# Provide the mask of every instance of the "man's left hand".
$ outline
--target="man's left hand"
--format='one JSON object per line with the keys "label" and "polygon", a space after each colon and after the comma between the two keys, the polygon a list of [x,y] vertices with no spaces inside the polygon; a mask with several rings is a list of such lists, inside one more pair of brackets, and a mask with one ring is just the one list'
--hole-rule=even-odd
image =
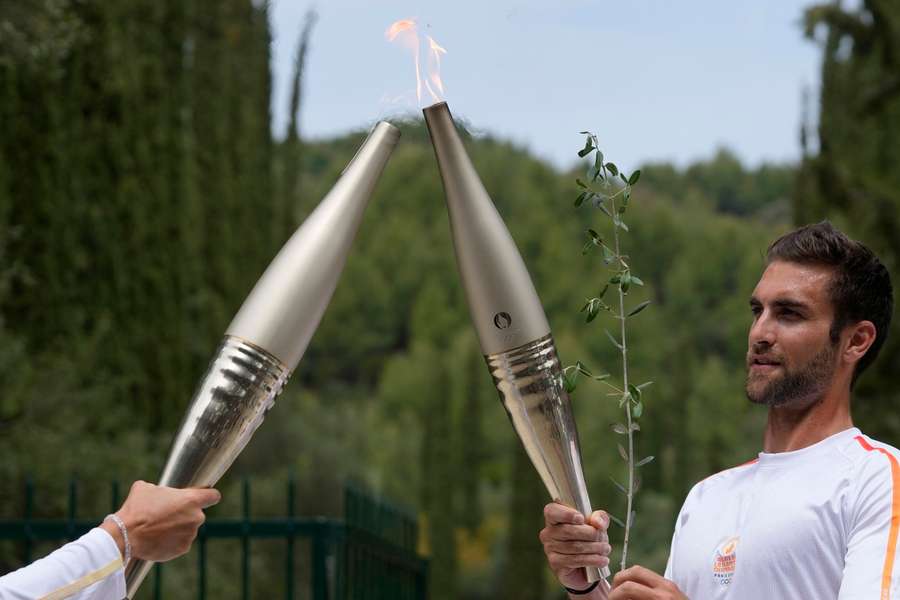
{"label": "man's left hand", "polygon": [[616,574],[613,581],[613,588],[607,600],[689,600],[672,581],[668,580],[654,572],[641,566],[633,566]]}

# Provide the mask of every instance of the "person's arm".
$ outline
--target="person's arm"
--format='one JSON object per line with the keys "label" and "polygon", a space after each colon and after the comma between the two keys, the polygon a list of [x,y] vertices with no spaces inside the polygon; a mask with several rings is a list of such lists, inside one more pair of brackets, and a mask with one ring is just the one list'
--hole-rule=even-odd
{"label": "person's arm", "polygon": [[215,489],[177,489],[162,487],[139,481],[132,486],[128,497],[117,514],[124,526],[125,532],[110,518],[77,540],[66,545],[44,558],[0,578],[0,600],[60,600],[64,598],[75,600],[120,600],[125,597],[124,560],[129,549],[131,557],[162,562],[186,553],[205,518],[202,509],[217,503],[221,497]]}
{"label": "person's arm", "polygon": [[88,598],[100,600],[120,600],[125,597],[126,590],[121,552],[109,534],[98,527],[93,529],[83,536],[29,565],[0,578],[0,600],[60,600],[64,598]]}
{"label": "person's arm", "polygon": [[900,528],[900,465],[896,456],[889,449],[881,449],[870,446],[871,450],[865,464],[859,471],[858,485],[851,510],[851,519],[839,600],[857,600],[894,597],[900,595],[900,566],[897,559],[897,540]]}

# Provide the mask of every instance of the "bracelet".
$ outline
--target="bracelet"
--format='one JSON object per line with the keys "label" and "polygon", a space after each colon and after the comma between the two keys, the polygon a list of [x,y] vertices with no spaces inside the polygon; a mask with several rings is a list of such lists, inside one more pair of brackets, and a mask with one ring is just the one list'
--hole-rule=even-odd
{"label": "bracelet", "polygon": [[588,594],[598,587],[600,582],[601,581],[597,580],[587,588],[582,590],[577,590],[569,588],[564,586],[566,590],[569,594],[576,595],[584,595]]}
{"label": "bracelet", "polygon": [[119,529],[123,537],[124,543],[124,549],[123,568],[127,567],[131,557],[131,546],[126,526],[120,517],[115,514],[109,514],[104,519],[104,521],[108,519],[113,521]]}

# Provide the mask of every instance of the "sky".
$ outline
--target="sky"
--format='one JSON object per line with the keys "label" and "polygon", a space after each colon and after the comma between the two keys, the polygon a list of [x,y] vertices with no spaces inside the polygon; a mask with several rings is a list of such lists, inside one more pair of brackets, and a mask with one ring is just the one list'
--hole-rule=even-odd
{"label": "sky", "polygon": [[816,98],[821,49],[802,35],[802,12],[811,0],[747,0],[740,2],[716,0],[459,0],[436,2],[429,0],[273,0],[270,10],[273,34],[272,59],[274,90],[271,110],[275,135],[282,138],[286,129],[291,69],[304,14],[313,7],[318,14],[308,55],[300,126],[303,137],[319,139],[369,127],[380,119],[421,114],[415,98],[415,70],[412,54],[385,39],[385,31],[394,20],[416,17],[421,29],[447,50],[440,64],[446,99],[454,116],[463,118],[476,134],[489,134],[508,139],[563,169],[572,165],[583,142],[582,129],[596,132],[605,155],[628,171],[650,161],[671,161],[681,166],[709,157],[721,146],[733,150],[747,165],[798,160],[802,89],[806,86]]}

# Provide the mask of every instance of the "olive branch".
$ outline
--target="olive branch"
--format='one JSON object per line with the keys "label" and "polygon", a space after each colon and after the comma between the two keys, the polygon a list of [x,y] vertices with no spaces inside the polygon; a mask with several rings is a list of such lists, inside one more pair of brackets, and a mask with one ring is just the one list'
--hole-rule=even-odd
{"label": "olive branch", "polygon": [[[634,499],[641,483],[637,470],[655,458],[650,455],[635,462],[635,432],[640,431],[638,420],[644,412],[643,394],[650,381],[635,385],[629,381],[626,323],[650,305],[650,299],[628,308],[625,303],[631,286],[643,286],[644,282],[634,273],[628,255],[623,252],[620,237],[630,229],[623,219],[629,207],[633,187],[640,179],[640,169],[626,177],[613,162],[605,162],[596,135],[585,130],[586,141],[578,156],[590,160],[585,181],[579,178],[575,181],[581,191],[575,201],[575,207],[592,206],[604,214],[603,220],[612,224],[611,240],[600,235],[595,229],[589,228],[585,231],[587,238],[582,250],[583,255],[599,252],[603,263],[604,283],[598,295],[587,299],[581,309],[587,323],[591,323],[602,312],[608,313],[614,321],[618,321],[618,337],[608,329],[603,330],[610,341],[620,352],[622,369],[621,386],[612,382],[610,373],[595,375],[580,361],[564,368],[563,375],[565,387],[569,393],[574,392],[579,375],[602,383],[608,390],[608,396],[616,398],[625,413],[625,423],[615,423],[611,426],[614,433],[624,436],[627,447],[621,443],[617,444],[619,453],[625,463],[627,472],[627,486],[610,477],[616,488],[626,496],[627,504],[625,522],[610,513],[610,518],[625,530],[620,568],[625,570],[630,534],[635,520]],[[611,290],[616,294],[610,304],[604,299]]]}

